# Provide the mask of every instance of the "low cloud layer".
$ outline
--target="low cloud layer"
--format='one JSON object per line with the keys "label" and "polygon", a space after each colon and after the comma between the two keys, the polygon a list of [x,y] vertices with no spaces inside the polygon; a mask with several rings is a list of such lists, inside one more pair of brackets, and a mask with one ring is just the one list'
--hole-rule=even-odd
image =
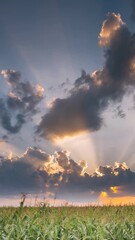
{"label": "low cloud layer", "polygon": [[[67,136],[77,135],[79,133],[85,131],[98,131],[102,126],[104,121],[102,115],[111,102],[120,106],[124,96],[135,89],[135,35],[130,33],[127,26],[123,21],[120,14],[110,13],[107,18],[103,23],[99,37],[99,46],[104,46],[104,51],[105,61],[102,70],[97,70],[91,74],[87,74],[83,70],[81,77],[75,80],[73,88],[70,91],[68,97],[62,99],[58,98],[53,101],[47,113],[43,117],[37,129],[37,134],[45,138],[53,140]],[[120,110],[119,115],[124,116]]]}
{"label": "low cloud layer", "polygon": [[10,90],[6,96],[0,98],[0,113],[1,111],[0,118],[1,125],[7,132],[8,133],[15,134],[19,132],[25,122],[31,117],[38,112],[37,106],[43,98],[43,94],[44,90],[42,86],[38,85],[34,86],[28,81],[22,81],[20,72],[13,70],[1,70],[0,75],[3,76],[3,77],[10,88]]}
{"label": "low cloud layer", "polygon": [[87,173],[87,163],[84,161],[76,162],[71,158],[69,153],[65,151],[60,151],[53,154],[55,155],[50,155],[40,149],[36,148],[28,148],[24,154],[19,157],[15,157],[5,158],[1,156],[0,161],[0,188],[1,192],[17,191],[19,194],[22,190],[28,193],[35,192],[50,192],[59,194],[63,194],[86,193],[95,193],[95,194],[106,191],[113,195],[116,191],[116,189],[123,189],[124,193],[118,191],[116,192],[120,195],[127,193],[131,195],[135,195],[135,173],[130,170],[125,163],[117,163],[113,166],[101,166],[91,175]]}

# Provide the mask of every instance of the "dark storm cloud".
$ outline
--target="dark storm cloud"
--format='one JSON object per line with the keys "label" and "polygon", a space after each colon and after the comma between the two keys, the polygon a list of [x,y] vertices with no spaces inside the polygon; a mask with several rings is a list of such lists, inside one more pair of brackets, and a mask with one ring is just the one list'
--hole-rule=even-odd
{"label": "dark storm cloud", "polygon": [[132,13],[131,18],[134,22],[135,20],[135,0],[132,0],[132,6],[131,4],[132,9]]}
{"label": "dark storm cloud", "polygon": [[[40,124],[37,131],[41,136],[49,138],[62,137],[66,135],[71,135],[87,129],[89,129],[92,131],[97,130],[100,128],[102,120],[100,116],[100,105],[99,101],[96,97],[96,95],[90,94],[88,93],[91,92],[87,89],[87,85],[86,88],[84,87],[75,88],[67,99],[57,99],[54,101],[52,106],[48,113],[44,115]],[[88,108],[88,103],[90,103],[90,105],[88,110]],[[92,89],[95,90],[97,89]]]}
{"label": "dark storm cloud", "polygon": [[[126,25],[122,20],[119,14],[111,13],[113,14],[108,14],[107,20],[104,21],[102,27],[101,31],[99,35],[99,45],[104,47],[105,62],[102,70],[98,70],[94,72],[90,75],[83,71],[81,77],[77,79],[74,83],[74,87],[69,91],[69,96],[63,99],[58,98],[54,100],[51,106],[47,113],[43,116],[41,121],[37,129],[37,133],[41,136],[53,140],[66,136],[75,135],[79,133],[87,130],[92,131],[96,131],[100,129],[103,123],[102,114],[107,107],[108,107],[110,103],[116,103],[120,104],[123,98],[131,89],[134,90],[135,84],[135,35],[130,33]],[[124,117],[123,113],[118,108],[120,117]]]}
{"label": "dark storm cloud", "polygon": [[45,171],[42,177],[42,171],[43,163],[47,162],[48,156],[45,152],[43,152],[37,148],[28,148],[26,152],[21,156],[19,157],[15,157],[11,159],[5,158],[6,157],[1,157],[0,168],[0,189],[3,190],[16,190],[22,192],[20,191],[27,190],[33,190],[42,189],[42,188],[47,180],[48,175]]}
{"label": "dark storm cloud", "polygon": [[93,175],[93,176],[98,177],[99,177],[100,181],[98,184],[99,187],[103,187],[104,184],[104,189],[110,188],[112,186],[124,186],[128,189],[126,189],[127,191],[130,186],[132,190],[132,191],[130,192],[135,193],[135,188],[134,190],[135,184],[135,172],[132,172],[125,163],[121,163],[115,162],[114,166],[104,166],[106,167],[101,166],[97,169]]}
{"label": "dark storm cloud", "polygon": [[20,188],[20,191],[26,189],[24,188],[30,189],[28,188],[35,189],[38,187],[40,187],[40,178],[38,174],[38,171],[35,171],[35,170],[31,164],[22,162],[23,161],[16,161],[12,162],[9,160],[5,160],[5,159],[1,161],[0,174],[0,189],[3,190],[19,190]]}
{"label": "dark storm cloud", "polygon": [[86,192],[93,191],[99,193],[102,191],[109,191],[112,186],[124,187],[126,192],[129,188],[131,194],[135,194],[135,173],[130,170],[125,163],[117,163],[113,166],[107,166],[103,167],[101,166],[91,175],[86,172],[87,166],[86,162],[82,161],[78,163],[73,160],[67,152],[63,151],[56,152],[54,155],[50,155],[40,149],[36,148],[28,148],[26,152],[21,156],[8,159],[1,156],[0,161],[0,191],[5,190],[5,191],[10,189],[18,191],[32,191],[36,190],[41,191],[56,191],[60,193],[75,192]]}
{"label": "dark storm cloud", "polygon": [[28,117],[32,117],[38,111],[37,106],[43,98],[43,89],[40,85],[34,86],[33,87],[29,81],[23,82],[21,79],[21,73],[14,70],[2,70],[0,73],[4,78],[9,85],[11,89],[11,90],[6,97],[0,98],[0,112],[1,110],[0,118],[1,124],[4,129],[9,133],[15,134],[19,132]]}
{"label": "dark storm cloud", "polygon": [[42,150],[35,147],[33,148],[29,147],[26,151],[19,159],[20,161],[31,164],[33,166],[37,169],[42,168],[44,168],[44,163],[47,161],[49,161],[49,157],[50,157],[46,152],[42,151]]}
{"label": "dark storm cloud", "polygon": [[[116,162],[114,166],[107,166],[103,167],[101,166],[91,175],[90,175],[86,172],[87,166],[86,162],[82,162],[78,163],[76,162],[68,156],[68,164],[67,164],[62,155],[62,157],[64,164],[66,163],[63,168],[64,169],[59,172],[59,179],[54,178],[57,184],[58,184],[58,188],[59,192],[74,191],[72,192],[77,191],[81,192],[90,191],[98,192],[105,191],[103,190],[110,191],[111,186],[124,186],[126,190],[130,187],[132,195],[133,194],[135,193],[134,186],[135,188],[135,173],[130,170],[125,163],[118,163]],[[52,173],[51,178],[53,178],[53,174]],[[57,159],[56,157],[56,161],[58,161]],[[55,172],[54,177],[56,174]]]}

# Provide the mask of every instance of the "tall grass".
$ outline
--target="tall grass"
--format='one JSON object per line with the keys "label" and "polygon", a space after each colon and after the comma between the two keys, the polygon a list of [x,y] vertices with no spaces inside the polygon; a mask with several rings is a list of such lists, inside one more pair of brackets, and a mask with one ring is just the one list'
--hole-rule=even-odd
{"label": "tall grass", "polygon": [[30,207],[10,208],[12,207],[4,208],[0,208],[0,240],[65,240],[104,240],[135,240],[135,206],[107,206],[99,207],[101,206],[83,207],[48,207],[44,205],[40,207]]}

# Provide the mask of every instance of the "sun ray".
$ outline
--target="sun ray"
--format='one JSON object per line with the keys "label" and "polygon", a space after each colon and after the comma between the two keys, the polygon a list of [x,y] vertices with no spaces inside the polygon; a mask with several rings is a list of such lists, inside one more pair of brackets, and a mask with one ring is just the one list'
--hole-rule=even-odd
{"label": "sun ray", "polygon": [[98,165],[97,161],[97,157],[93,140],[92,139],[88,133],[86,133],[78,136],[70,137],[66,137],[63,139],[58,139],[60,140],[56,141],[56,145],[63,149],[67,150],[72,153],[72,157],[77,161],[79,160],[83,160],[87,161],[88,165],[88,170],[89,172],[93,172]]}

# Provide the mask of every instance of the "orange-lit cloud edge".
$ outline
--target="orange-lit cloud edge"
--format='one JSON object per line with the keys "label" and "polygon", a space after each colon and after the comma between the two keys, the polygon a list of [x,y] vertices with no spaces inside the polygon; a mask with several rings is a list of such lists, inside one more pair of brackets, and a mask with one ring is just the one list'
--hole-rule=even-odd
{"label": "orange-lit cloud edge", "polygon": [[[87,171],[87,164],[84,160],[79,163],[70,160],[70,153],[65,151],[57,152],[53,155],[49,155],[45,152],[40,149],[36,149],[28,148],[24,154],[19,158],[15,160],[11,152],[8,156],[6,162],[10,164],[8,165],[14,167],[14,162],[20,161],[31,164],[36,169],[48,172],[47,173],[50,180],[56,174],[60,174],[58,180],[54,182],[54,188],[47,186],[47,182],[43,182],[45,183],[44,189],[42,189],[42,198],[40,193],[36,195],[39,197],[39,201],[43,202],[43,198],[49,205],[63,205],[68,203],[70,206],[69,198],[73,203],[75,205],[80,205],[82,201],[84,206],[88,204],[93,205],[122,205],[135,204],[135,197],[129,188],[130,184],[126,186],[125,182],[121,183],[115,183],[118,185],[113,185],[113,181],[109,184],[105,185],[100,188],[100,183],[106,175],[117,177],[121,171],[125,174],[130,170],[125,162],[121,163],[115,162],[114,166],[106,165],[105,167],[99,166],[92,175],[85,175]],[[88,177],[92,179],[96,176],[96,181],[93,188],[89,189],[89,187],[84,191],[82,187],[82,192],[75,191],[73,195],[67,187],[67,200],[64,194],[62,198],[61,192],[60,190],[63,183],[66,188],[70,175],[75,177],[77,176],[81,180]],[[8,195],[7,200],[5,196],[1,196],[0,205],[2,206],[6,204],[9,205],[19,204],[19,195]],[[28,206],[34,203],[36,192],[31,193],[28,191],[27,200]],[[63,180],[66,175],[66,182]],[[74,190],[79,186],[75,185]],[[41,188],[38,188],[39,192],[41,192]],[[72,185],[72,181],[68,183]],[[83,198],[81,197],[83,192]],[[69,165],[72,163],[74,165]],[[74,180],[73,183],[74,186]]]}

